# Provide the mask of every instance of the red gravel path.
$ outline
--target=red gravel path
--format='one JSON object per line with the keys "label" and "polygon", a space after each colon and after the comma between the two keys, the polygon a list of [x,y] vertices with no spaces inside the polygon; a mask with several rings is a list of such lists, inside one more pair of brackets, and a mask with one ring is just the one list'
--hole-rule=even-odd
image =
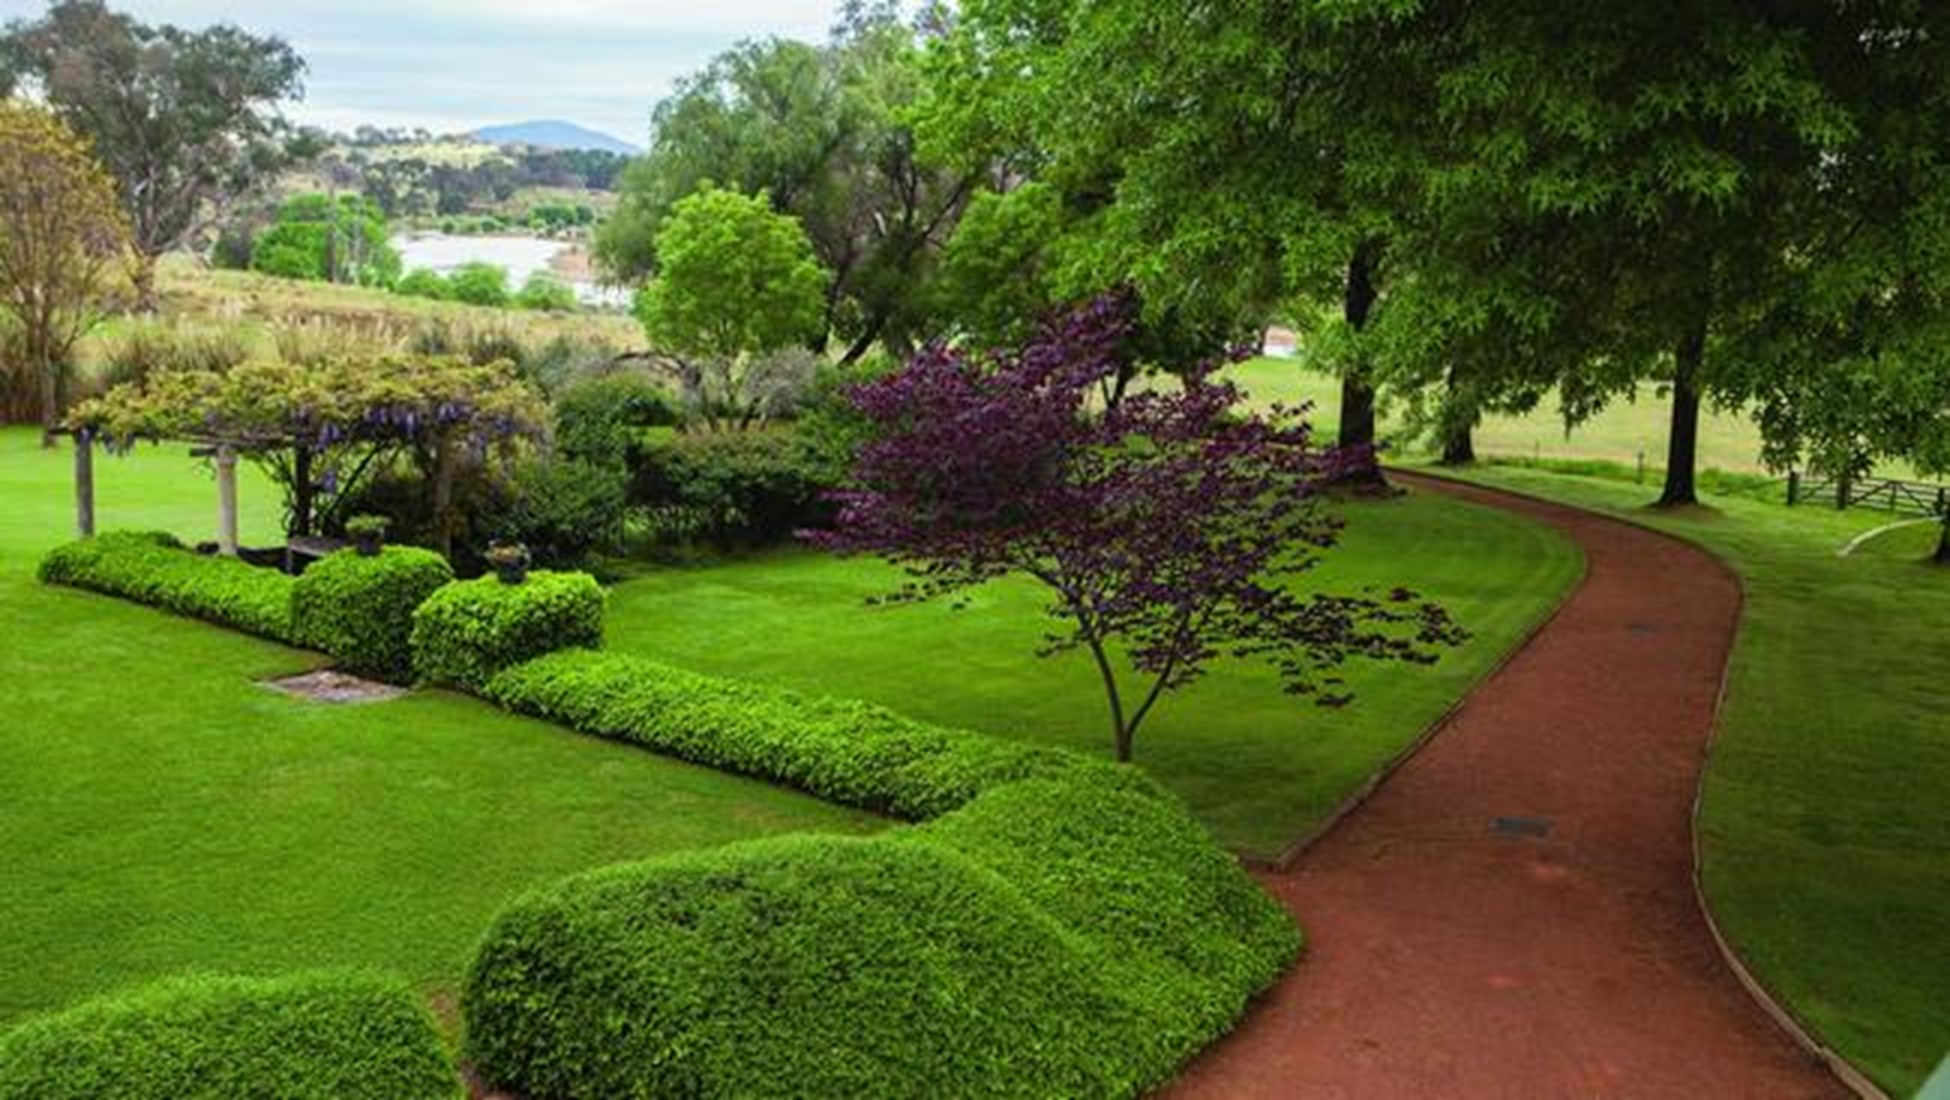
{"label": "red gravel path", "polygon": [[[1588,558],[1588,577],[1548,627],[1471,696],[1455,719],[1352,814],[1267,883],[1310,931],[1310,955],[1252,1013],[1239,1031],[1195,1063],[1171,1091],[1174,1097],[1794,1098],[1850,1095],[1752,1002],[1718,955],[1693,893],[1690,815],[1740,603],[1737,581],[1709,555],[1677,541],[1589,513],[1474,488],[1408,481],[1547,521],[1579,542]],[[1549,820],[1545,838],[1492,831],[1498,817]]]}

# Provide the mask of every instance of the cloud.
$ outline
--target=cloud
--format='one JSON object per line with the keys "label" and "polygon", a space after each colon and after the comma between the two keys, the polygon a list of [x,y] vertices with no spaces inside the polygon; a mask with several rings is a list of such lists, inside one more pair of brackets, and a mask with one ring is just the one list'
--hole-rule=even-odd
{"label": "cloud", "polygon": [[[342,129],[364,123],[463,130],[486,124],[536,118],[566,118],[641,143],[651,109],[679,80],[740,39],[774,36],[819,40],[835,20],[838,0],[661,0],[248,0],[110,0],[146,21],[198,26],[221,21],[286,38],[308,60],[307,94],[289,113],[300,121]],[[0,18],[36,15],[45,8],[39,0],[0,0]]]}

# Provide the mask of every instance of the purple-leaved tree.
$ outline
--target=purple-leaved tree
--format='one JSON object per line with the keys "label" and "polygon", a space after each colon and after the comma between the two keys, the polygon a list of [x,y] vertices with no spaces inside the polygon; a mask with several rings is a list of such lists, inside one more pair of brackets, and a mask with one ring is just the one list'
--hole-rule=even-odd
{"label": "purple-leaved tree", "polygon": [[891,599],[918,600],[962,590],[1010,573],[1033,577],[1052,592],[1051,613],[1064,625],[1045,640],[1043,655],[1083,648],[1092,656],[1106,692],[1117,759],[1129,761],[1136,732],[1165,693],[1194,681],[1217,656],[1265,658],[1277,667],[1288,690],[1334,706],[1349,701],[1342,680],[1327,672],[1351,656],[1425,663],[1464,635],[1441,608],[1402,589],[1374,596],[1302,592],[1289,582],[1336,544],[1341,523],[1319,506],[1319,493],[1354,456],[1316,448],[1302,419],[1285,411],[1266,419],[1242,412],[1238,389],[1212,376],[1217,363],[1185,375],[1180,387],[1133,392],[1108,409],[1091,399],[1101,381],[1118,376],[1133,323],[1128,298],[1111,294],[1074,311],[1018,350],[983,354],[937,345],[918,354],[896,372],[852,390],[852,403],[870,427],[833,529],[805,536],[839,552],[876,554],[906,568],[912,580]]}

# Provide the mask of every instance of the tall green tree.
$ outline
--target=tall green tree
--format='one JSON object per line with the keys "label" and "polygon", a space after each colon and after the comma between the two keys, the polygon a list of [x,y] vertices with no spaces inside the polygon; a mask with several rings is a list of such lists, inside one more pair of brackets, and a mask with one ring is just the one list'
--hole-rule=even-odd
{"label": "tall green tree", "polygon": [[818,331],[829,275],[820,266],[804,231],[795,219],[772,210],[769,197],[707,187],[677,202],[660,234],[661,263],[658,275],[639,292],[635,310],[655,350],[667,356],[696,418],[714,429],[743,428],[766,418],[783,389],[811,378],[811,358],[784,355]]}
{"label": "tall green tree", "polygon": [[[1285,309],[1309,318],[1332,304],[1350,338],[1364,333],[1384,307],[1386,286],[1413,256],[1391,247],[1418,148],[1404,139],[1427,119],[1433,82],[1424,78],[1440,39],[1398,33],[1421,7],[1412,0],[1319,0],[1303,3],[1244,0],[1195,7],[1145,0],[1089,5],[1055,5],[1029,0],[976,0],[961,7],[959,25],[932,53],[937,95],[929,108],[931,148],[981,151],[1060,191],[1094,220],[1094,261],[1101,277],[1117,272],[1140,290],[1148,313],[1185,309],[1262,322]],[[1375,443],[1373,368],[1365,339],[1335,340],[1344,387],[1340,439],[1346,445]]]}
{"label": "tall green tree", "polygon": [[91,145],[116,182],[140,260],[136,280],[145,305],[152,305],[154,259],[221,223],[229,206],[260,188],[309,147],[278,113],[279,102],[300,96],[304,62],[281,38],[255,36],[227,23],[193,31],[166,24],[153,26],[109,9],[101,0],[58,0],[40,19],[11,21],[0,39],[0,96],[29,86]]}
{"label": "tall green tree", "polygon": [[282,277],[368,286],[389,286],[400,276],[401,259],[390,243],[384,216],[377,203],[360,195],[331,196],[315,193],[291,197],[281,205],[275,223],[253,238],[250,266],[255,270]]}
{"label": "tall green tree", "polygon": [[623,198],[597,239],[597,255],[608,272],[626,282],[647,279],[661,268],[661,232],[676,203],[708,183],[747,193],[765,192],[777,211],[800,219],[821,263],[833,274],[813,343],[820,350],[836,339],[850,362],[883,340],[901,348],[930,333],[923,290],[937,252],[977,183],[971,175],[925,167],[904,116],[925,86],[914,32],[896,17],[893,5],[853,6],[831,42],[820,45],[778,39],[740,44],[688,80],[655,110],[650,150],[627,169],[619,185]]}
{"label": "tall green tree", "polygon": [[[1528,279],[1560,318],[1554,370],[1573,422],[1650,379],[1664,385],[1673,400],[1662,504],[1694,503],[1700,407],[1772,403],[1761,424],[1777,452],[1794,446],[1785,396],[1831,365],[1921,345],[1910,335],[1934,326],[1937,304],[1909,291],[1944,249],[1945,176],[1946,18],[1941,6],[1900,0],[1884,3],[1623,2],[1571,8],[1541,0],[1501,0],[1457,8],[1435,109],[1448,143],[1426,174],[1425,195],[1441,229],[1481,216],[1504,226],[1502,256],[1467,281],[1478,288]],[[1580,279],[1552,279],[1568,263]],[[1456,257],[1445,241],[1431,255]]]}

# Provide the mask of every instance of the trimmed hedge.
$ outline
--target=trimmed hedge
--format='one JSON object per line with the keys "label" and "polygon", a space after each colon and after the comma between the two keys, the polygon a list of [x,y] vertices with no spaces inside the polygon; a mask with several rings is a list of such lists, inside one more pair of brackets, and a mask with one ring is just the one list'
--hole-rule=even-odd
{"label": "trimmed hedge", "polygon": [[588,574],[535,571],[522,584],[506,585],[493,575],[445,584],[415,610],[410,640],[415,672],[421,681],[479,690],[496,672],[562,648],[600,646],[606,593]]}
{"label": "trimmed hedge", "polygon": [[160,607],[176,613],[220,623],[272,639],[299,645],[291,617],[292,578],[275,570],[255,567],[231,557],[200,555],[184,548],[173,536],[158,532],[112,532],[55,547],[40,563],[38,575],[43,582],[93,590]]}
{"label": "trimmed hedge", "polygon": [[487,1082],[538,1095],[585,1098],[621,1095],[1129,1096],[1160,1084],[1230,1024],[1298,955],[1299,931],[1175,799],[1135,769],[910,721],[879,708],[704,677],[635,657],[566,651],[501,672],[484,692],[509,708],[692,759],[788,782],[833,799],[932,821],[869,839],[793,836],[603,869],[530,893],[502,913],[485,936],[463,993],[468,1055]]}
{"label": "trimmed hedge", "polygon": [[439,553],[412,547],[389,547],[374,556],[362,556],[352,549],[338,551],[311,565],[296,580],[290,597],[293,632],[307,645],[328,652],[348,671],[397,683],[410,682],[414,665],[409,643],[415,609],[436,590],[455,579],[453,570]]}
{"label": "trimmed hedge", "polygon": [[0,1100],[230,1100],[237,1097],[275,1097],[281,1100],[458,1100],[464,1094],[433,1020],[408,987],[390,979],[358,973],[323,972],[268,979],[199,977],[168,980],[32,1019],[0,1035]]}
{"label": "trimmed hedge", "polygon": [[912,819],[933,818],[962,806],[987,789],[1031,777],[1055,775],[1104,765],[1062,750],[1023,744],[917,722],[870,703],[804,697],[785,689],[700,675],[640,657],[584,650],[558,652],[506,670],[485,683],[482,694],[512,710],[718,768],[774,780],[830,800]]}

